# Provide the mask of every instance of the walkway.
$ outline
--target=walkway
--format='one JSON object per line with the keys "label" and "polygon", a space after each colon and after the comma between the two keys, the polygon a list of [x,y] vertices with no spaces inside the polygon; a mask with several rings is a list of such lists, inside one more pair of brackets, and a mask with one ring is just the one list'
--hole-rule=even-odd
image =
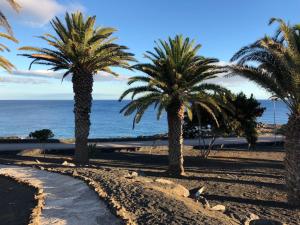
{"label": "walkway", "polygon": [[28,182],[43,189],[46,195],[45,200],[45,206],[42,212],[41,218],[41,225],[97,225],[101,224],[105,225],[110,224],[120,224],[120,221],[113,215],[109,211],[104,202],[101,201],[96,193],[86,185],[83,181],[67,176],[27,167],[0,165],[0,175],[5,174]]}

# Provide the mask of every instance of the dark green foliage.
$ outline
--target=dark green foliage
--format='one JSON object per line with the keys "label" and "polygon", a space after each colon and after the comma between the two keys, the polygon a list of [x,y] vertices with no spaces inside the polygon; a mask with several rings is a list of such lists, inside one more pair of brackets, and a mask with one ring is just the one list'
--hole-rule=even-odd
{"label": "dark green foliage", "polygon": [[[256,118],[262,116],[265,108],[260,107],[260,103],[251,95],[248,99],[245,94],[240,93],[237,95],[232,94],[227,96],[228,105],[230,105],[230,108],[226,107],[222,107],[222,113],[219,113],[216,115],[218,123],[217,125],[215,121],[205,110],[199,109],[197,114],[200,115],[200,122],[196,116],[191,122],[186,114],[184,124],[184,134],[186,137],[193,138],[199,136],[199,122],[201,125],[201,129],[208,130],[211,132],[206,132],[206,135],[226,136],[234,134],[240,136],[245,136],[250,146],[254,147],[257,140],[257,123]],[[196,108],[193,109],[196,111]]]}
{"label": "dark green foliage", "polygon": [[262,87],[284,102],[292,113],[293,114],[300,115],[300,26],[299,24],[291,26],[280,19],[271,19],[269,23],[278,22],[279,24],[279,28],[273,37],[267,36],[249,45],[242,48],[232,57],[231,61],[236,63],[228,67],[231,71],[229,76],[240,75],[250,80],[255,82]]}
{"label": "dark green foliage", "polygon": [[240,129],[242,134],[244,134],[247,140],[248,144],[252,147],[254,147],[256,143],[257,139],[257,123],[256,118],[262,116],[262,115],[265,110],[265,108],[260,107],[260,103],[251,95],[248,99],[245,94],[241,93],[239,93],[236,97],[233,102],[233,104],[235,107],[235,114],[234,116],[239,123],[240,125]]}
{"label": "dark green foliage", "polygon": [[128,61],[134,61],[133,54],[127,52],[127,47],[114,43],[116,39],[112,36],[115,31],[115,28],[105,27],[96,27],[96,16],[84,18],[84,15],[80,12],[70,14],[66,12],[65,19],[65,24],[58,18],[53,19],[51,23],[52,28],[55,32],[55,35],[49,34],[45,34],[39,38],[47,42],[48,47],[44,48],[26,46],[19,49],[21,50],[28,51],[32,53],[20,54],[33,60],[29,67],[33,64],[45,65],[54,71],[64,70],[65,72],[63,78],[69,75],[77,76],[83,73],[87,76],[96,75],[99,71],[117,76],[118,74],[111,69],[111,67],[117,67],[128,68],[129,66]]}
{"label": "dark green foliage", "polygon": [[89,144],[88,146],[88,150],[89,158],[91,158],[95,157],[97,148],[97,145],[95,144]]}
{"label": "dark green foliage", "polygon": [[194,41],[177,34],[175,38],[171,38],[167,41],[159,40],[153,52],[147,51],[146,57],[151,63],[143,63],[133,66],[134,69],[144,73],[144,76],[136,76],[130,78],[128,84],[139,84],[139,86],[130,88],[121,95],[120,100],[131,94],[132,101],[125,106],[121,111],[126,116],[135,113],[133,124],[138,123],[149,106],[154,105],[157,110],[157,118],[159,119],[163,110],[166,110],[172,103],[177,102],[184,105],[191,118],[191,102],[196,102],[210,114],[214,117],[214,111],[219,111],[220,107],[216,101],[209,92],[222,93],[227,93],[226,89],[216,84],[208,83],[210,79],[214,78],[219,74],[225,72],[224,68],[217,65],[218,59],[212,58],[207,58],[197,55],[201,45],[197,45]]}
{"label": "dark green foliage", "polygon": [[54,136],[53,132],[49,129],[44,129],[40,130],[37,130],[33,132],[32,131],[29,135],[30,138],[38,139],[40,141],[45,141],[53,137],[54,137]]}

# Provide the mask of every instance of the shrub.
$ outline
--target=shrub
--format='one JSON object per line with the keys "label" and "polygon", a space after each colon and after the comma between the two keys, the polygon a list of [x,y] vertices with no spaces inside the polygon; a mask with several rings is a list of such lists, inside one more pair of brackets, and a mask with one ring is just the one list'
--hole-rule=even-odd
{"label": "shrub", "polygon": [[[199,122],[198,118],[195,116],[191,122],[186,114],[185,117],[183,126],[184,136],[188,138],[194,138],[198,136],[203,136],[204,132],[203,131],[208,129],[211,137],[222,136],[230,136],[233,134],[239,136],[245,136],[249,145],[249,148],[254,148],[257,140],[257,117],[261,117],[266,108],[261,107],[259,102],[252,95],[248,98],[244,93],[240,93],[236,95],[232,94],[226,97],[228,101],[227,105],[230,106],[230,110],[226,106],[222,107],[222,112],[217,115],[216,114],[219,126],[217,126],[210,114],[205,110],[199,109],[198,113],[201,118],[201,122]],[[200,132],[198,131],[201,123],[201,128]],[[194,116],[198,114],[194,112]]]}
{"label": "shrub", "polygon": [[97,146],[96,144],[88,144],[88,150],[89,158],[91,158],[95,157],[96,154]]}
{"label": "shrub", "polygon": [[43,129],[41,130],[37,130],[33,132],[32,131],[29,135],[30,138],[38,139],[37,140],[41,141],[45,141],[53,137],[54,137],[54,136],[53,132],[49,129]]}

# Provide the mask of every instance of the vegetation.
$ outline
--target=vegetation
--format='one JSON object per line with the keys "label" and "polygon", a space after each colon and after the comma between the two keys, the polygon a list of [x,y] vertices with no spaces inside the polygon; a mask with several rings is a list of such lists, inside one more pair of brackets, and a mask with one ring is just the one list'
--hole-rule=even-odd
{"label": "vegetation", "polygon": [[45,40],[52,49],[47,48],[25,47],[20,49],[34,52],[29,54],[21,54],[33,60],[31,64],[40,64],[49,66],[52,71],[65,70],[63,78],[71,74],[74,94],[75,132],[75,161],[78,163],[87,163],[89,159],[88,156],[88,139],[90,127],[90,115],[92,102],[93,76],[100,72],[108,73],[114,75],[118,75],[110,67],[118,67],[129,68],[128,61],[134,60],[132,54],[126,52],[127,47],[119,45],[114,43],[115,38],[111,37],[116,29],[105,27],[99,28],[95,28],[96,16],[84,19],[82,12],[77,12],[72,14],[66,13],[64,25],[58,18],[53,19],[51,25],[57,35],[45,34],[39,38]]}
{"label": "vegetation", "polygon": [[[6,29],[8,33],[12,35],[13,34],[10,24],[8,22],[6,17],[0,9],[0,26],[4,27]],[[20,12],[18,11],[22,8],[21,7],[17,2],[18,1],[12,0],[6,0],[15,11]]]}
{"label": "vegetation", "polygon": [[135,112],[133,124],[138,123],[149,106],[155,106],[157,109],[157,119],[159,119],[164,109],[167,113],[169,146],[169,164],[168,173],[172,175],[179,176],[184,174],[182,149],[183,145],[182,126],[185,109],[192,118],[191,102],[195,103],[203,108],[214,117],[214,110],[221,110],[216,101],[210,92],[223,93],[227,91],[218,85],[206,83],[206,81],[225,71],[215,64],[219,61],[214,58],[207,58],[196,55],[201,45],[196,45],[189,39],[178,35],[174,38],[167,41],[160,40],[153,52],[148,51],[145,56],[151,63],[141,63],[133,66],[133,68],[144,73],[147,76],[137,76],[131,77],[128,83],[130,85],[134,83],[140,83],[140,85],[129,89],[124,92],[120,98],[120,101],[129,94],[131,94],[132,101],[125,106],[121,111],[126,116]]}
{"label": "vegetation", "polygon": [[231,60],[237,63],[231,67],[231,75],[240,75],[254,81],[262,87],[274,94],[274,96],[282,100],[287,106],[290,112],[286,132],[286,138],[285,145],[286,153],[285,164],[287,173],[286,176],[286,181],[288,193],[288,200],[291,205],[300,206],[300,117],[300,24],[292,26],[279,19],[270,19],[270,25],[275,21],[279,23],[279,27],[275,35],[272,37],[267,36],[248,46],[244,47],[235,54]]}
{"label": "vegetation", "polygon": [[227,100],[225,107],[221,105],[222,109],[222,113],[215,114],[218,122],[217,124],[216,121],[213,117],[204,110],[200,108],[194,107],[193,110],[199,112],[194,112],[195,115],[201,115],[201,120],[200,122],[198,116],[193,118],[193,120],[189,119],[187,113],[185,116],[183,128],[184,128],[184,136],[190,138],[200,137],[200,138],[205,136],[203,130],[206,130],[207,135],[211,136],[213,141],[217,136],[226,136],[230,135],[245,136],[248,142],[250,148],[254,148],[257,140],[257,117],[261,117],[265,109],[265,108],[260,107],[260,103],[251,95],[248,99],[242,92],[236,95],[232,93],[226,96]]}
{"label": "vegetation", "polygon": [[[8,22],[6,17],[0,9],[0,26],[4,27],[8,33],[6,33],[0,32],[0,38],[4,38],[14,42],[16,43],[19,41],[13,37],[13,33],[11,28]],[[0,67],[4,69],[9,72],[10,72],[15,68],[13,64],[3,56],[0,56]],[[20,9],[20,5],[14,0],[7,0],[7,1],[11,6],[14,9],[18,12]],[[1,52],[5,51],[9,51],[9,48],[5,45],[1,43],[0,44],[0,50]]]}
{"label": "vegetation", "polygon": [[37,140],[41,141],[45,141],[53,137],[54,137],[54,136],[53,132],[49,129],[43,129],[41,130],[37,130],[33,132],[32,131],[29,135],[30,138],[38,139]]}

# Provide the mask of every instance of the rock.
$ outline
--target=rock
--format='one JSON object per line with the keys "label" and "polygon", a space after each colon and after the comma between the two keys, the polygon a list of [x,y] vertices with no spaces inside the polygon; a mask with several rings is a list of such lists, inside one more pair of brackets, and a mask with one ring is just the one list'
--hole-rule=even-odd
{"label": "rock", "polygon": [[41,162],[40,161],[36,159],[36,161],[35,159],[36,163],[40,164]]}
{"label": "rock", "polygon": [[153,185],[153,188],[164,192],[170,194],[172,194],[183,197],[188,197],[190,194],[188,189],[187,189],[183,186],[179,184],[177,184],[169,180],[163,179],[157,179],[153,182],[157,185]]}
{"label": "rock", "polygon": [[171,181],[166,179],[158,178],[160,179],[157,179],[154,181],[160,183],[165,184],[173,184],[175,183]]}
{"label": "rock", "polygon": [[212,207],[211,206],[210,210],[215,211],[220,211],[224,212],[226,209],[227,208],[223,205],[216,205]]}
{"label": "rock", "polygon": [[75,169],[72,174],[72,176],[78,176],[78,174],[76,170],[77,169]]}
{"label": "rock", "polygon": [[16,155],[21,156],[34,156],[39,155],[43,153],[43,149],[26,149],[21,151]]}
{"label": "rock", "polygon": [[250,220],[254,220],[259,219],[259,216],[255,215],[257,214],[251,213],[250,213],[248,217]]}
{"label": "rock", "polygon": [[70,163],[66,161],[65,161],[61,164],[64,166],[74,167],[77,166],[73,163]]}
{"label": "rock", "polygon": [[41,170],[45,170],[45,168],[41,166],[39,166],[40,171]]}
{"label": "rock", "polygon": [[138,173],[136,172],[132,172],[131,175],[133,177],[137,177],[138,175]]}
{"label": "rock", "polygon": [[199,189],[198,190],[195,194],[195,196],[194,194],[195,198],[197,198],[201,196],[205,189],[204,185],[203,187],[202,187]]}
{"label": "rock", "polygon": [[249,213],[246,217],[246,219],[245,219],[243,224],[245,225],[249,225],[251,221],[256,220],[260,219],[259,218],[258,216],[252,213]]}
{"label": "rock", "polygon": [[126,176],[125,174],[125,178],[133,179],[134,178],[138,177],[138,173],[134,171],[135,172],[130,172],[132,173],[129,172]]}

